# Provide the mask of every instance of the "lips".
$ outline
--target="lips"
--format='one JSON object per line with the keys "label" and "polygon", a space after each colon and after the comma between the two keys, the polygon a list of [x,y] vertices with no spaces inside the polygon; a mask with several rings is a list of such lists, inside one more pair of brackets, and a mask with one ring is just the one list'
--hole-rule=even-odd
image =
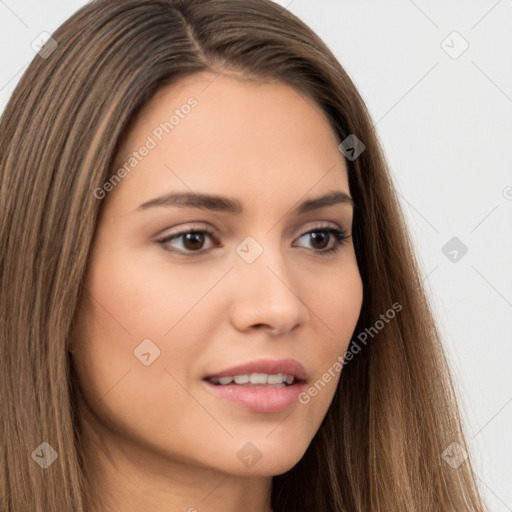
{"label": "lips", "polygon": [[281,373],[277,374],[253,373],[248,373],[246,374],[236,374],[233,376],[227,376],[216,378],[211,378],[208,380],[214,384],[223,386],[231,384],[253,386],[269,386],[282,387],[292,385],[295,381],[295,376]]}
{"label": "lips", "polygon": [[289,376],[293,376],[295,381],[305,381],[307,376],[304,366],[294,359],[283,359],[279,360],[259,359],[248,363],[235,366],[226,369],[219,372],[210,374],[205,377],[206,380],[213,380],[225,377],[233,377],[243,375],[257,374],[276,375],[281,374]]}
{"label": "lips", "polygon": [[298,404],[298,397],[305,387],[307,375],[305,369],[298,361],[291,359],[274,360],[266,359],[262,359],[231,367],[216,373],[210,374],[203,378],[205,389],[219,398],[259,413],[276,413]]}

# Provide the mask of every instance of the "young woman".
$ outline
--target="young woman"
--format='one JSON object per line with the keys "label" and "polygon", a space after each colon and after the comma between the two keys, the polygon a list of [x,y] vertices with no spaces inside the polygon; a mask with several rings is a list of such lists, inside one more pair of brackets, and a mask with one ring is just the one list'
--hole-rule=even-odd
{"label": "young woman", "polygon": [[0,172],[1,430],[0,509],[7,512],[218,511],[270,512],[483,511],[460,423],[450,375],[392,183],[366,107],[346,72],[321,40],[289,11],[267,0],[97,0],[82,8],[58,29],[29,66],[6,107],[0,123]]}

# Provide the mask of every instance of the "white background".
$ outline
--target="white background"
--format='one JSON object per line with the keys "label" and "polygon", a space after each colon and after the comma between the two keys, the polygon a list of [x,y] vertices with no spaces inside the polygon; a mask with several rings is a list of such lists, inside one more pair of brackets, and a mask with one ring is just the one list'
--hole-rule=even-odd
{"label": "white background", "polygon": [[[389,0],[385,2],[353,0],[279,0],[323,38],[351,76],[366,102],[377,127],[415,243],[424,278],[455,374],[467,431],[481,487],[493,512],[512,511],[512,221],[512,0],[461,1]],[[52,32],[71,14],[86,2],[75,0],[41,1],[31,0],[0,0],[0,110],[4,107],[23,71],[34,56],[30,43],[43,31]],[[467,246],[468,252],[453,263],[440,249],[454,236]],[[470,46],[458,56],[465,44]]]}

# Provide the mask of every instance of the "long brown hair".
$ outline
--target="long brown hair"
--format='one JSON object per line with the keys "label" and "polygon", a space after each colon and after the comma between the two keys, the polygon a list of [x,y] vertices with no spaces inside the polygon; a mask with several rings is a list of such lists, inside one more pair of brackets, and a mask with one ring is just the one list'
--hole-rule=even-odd
{"label": "long brown hair", "polygon": [[[272,505],[275,512],[337,512],[403,510],[412,512],[484,510],[469,458],[454,468],[441,455],[452,442],[467,450],[449,371],[406,227],[370,116],[352,81],[326,45],[298,18],[270,0],[98,0],[86,5],[59,27],[41,55],[36,55],[17,86],[0,120],[0,302],[1,418],[0,509],[5,512],[62,511],[86,512],[93,497],[84,468],[76,400],[77,386],[69,344],[75,314],[81,298],[89,251],[102,205],[93,192],[110,178],[117,150],[134,117],[159,88],[197,71],[236,72],[247,77],[276,80],[302,91],[326,115],[340,141],[353,133],[366,147],[357,159],[347,159],[350,191],[354,200],[353,240],[364,289],[363,304],[350,349],[358,345],[360,352],[343,369],[335,397],[318,431],[302,459],[290,470],[273,478]],[[399,313],[361,348],[354,336],[370,328],[396,302],[402,307]],[[32,453],[44,440],[54,448],[59,457],[47,470],[34,463]]]}

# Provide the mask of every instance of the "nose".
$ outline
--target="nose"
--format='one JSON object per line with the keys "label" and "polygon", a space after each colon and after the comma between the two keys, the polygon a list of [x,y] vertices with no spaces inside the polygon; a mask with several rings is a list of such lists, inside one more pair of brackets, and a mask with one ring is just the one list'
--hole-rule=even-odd
{"label": "nose", "polygon": [[231,311],[231,321],[238,331],[246,331],[258,329],[268,330],[272,334],[277,335],[291,331],[306,323],[309,318],[309,311],[304,299],[299,295],[300,283],[300,277],[292,271],[279,250],[270,251],[267,247],[255,261],[248,263],[241,258],[236,262],[233,277],[237,283]]}

